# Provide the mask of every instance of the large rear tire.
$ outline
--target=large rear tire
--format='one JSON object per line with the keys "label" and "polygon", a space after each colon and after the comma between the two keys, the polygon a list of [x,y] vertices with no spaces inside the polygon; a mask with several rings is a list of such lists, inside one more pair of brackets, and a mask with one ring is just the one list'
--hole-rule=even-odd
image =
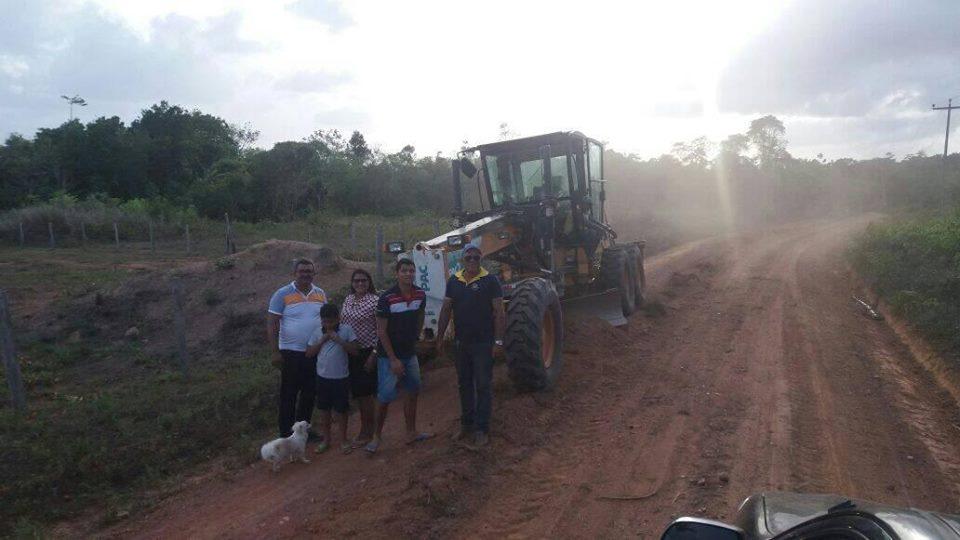
{"label": "large rear tire", "polygon": [[611,247],[603,251],[601,262],[601,282],[605,288],[616,288],[620,291],[621,307],[623,316],[628,317],[636,310],[636,280],[630,269],[628,248],[618,247]]}
{"label": "large rear tire", "polygon": [[504,343],[508,364],[509,375],[516,388],[521,391],[536,391],[551,387],[557,379],[562,366],[563,321],[559,297],[552,283],[544,278],[530,278],[517,283],[508,304]]}

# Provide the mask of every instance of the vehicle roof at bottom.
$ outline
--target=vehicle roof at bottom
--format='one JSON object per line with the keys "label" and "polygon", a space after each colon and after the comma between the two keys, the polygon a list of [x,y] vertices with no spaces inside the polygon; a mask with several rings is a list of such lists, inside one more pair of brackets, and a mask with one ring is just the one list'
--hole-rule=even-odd
{"label": "vehicle roof at bottom", "polygon": [[572,140],[587,140],[602,146],[604,145],[596,140],[589,137],[578,131],[561,131],[551,133],[502,141],[480,145],[470,148],[464,150],[464,152],[480,151],[487,153],[496,154],[505,151],[510,151],[517,148],[532,147],[537,147],[548,144],[564,144]]}
{"label": "vehicle roof at bottom", "polygon": [[[909,508],[901,508],[829,494],[806,494],[782,492],[766,492],[750,497],[741,507],[740,511],[746,514],[759,510],[759,514],[738,516],[738,525],[748,532],[748,538],[770,538],[784,533],[816,517],[827,515],[827,509],[845,501],[852,502],[852,508],[845,512],[839,512],[835,515],[853,513],[868,514],[885,523],[901,540],[960,539],[960,516]],[[749,502],[758,498],[762,501],[759,506]]]}

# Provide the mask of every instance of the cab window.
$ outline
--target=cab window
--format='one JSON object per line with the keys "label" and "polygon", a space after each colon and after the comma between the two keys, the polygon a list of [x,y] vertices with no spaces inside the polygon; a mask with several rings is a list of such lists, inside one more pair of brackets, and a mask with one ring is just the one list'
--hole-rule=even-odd
{"label": "cab window", "polygon": [[592,142],[588,142],[587,148],[588,174],[588,180],[593,219],[601,220],[601,191],[603,190],[602,159],[602,147]]}

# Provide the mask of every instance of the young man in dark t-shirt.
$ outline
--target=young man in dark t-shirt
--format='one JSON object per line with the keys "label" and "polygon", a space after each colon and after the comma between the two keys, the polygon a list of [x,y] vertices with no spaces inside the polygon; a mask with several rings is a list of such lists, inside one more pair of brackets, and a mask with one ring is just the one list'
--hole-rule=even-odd
{"label": "young man in dark t-shirt", "polygon": [[388,412],[389,404],[397,398],[397,387],[402,386],[405,390],[404,413],[407,443],[419,442],[430,438],[431,434],[418,432],[416,427],[417,404],[420,387],[420,370],[415,348],[424,324],[426,297],[424,290],[414,285],[415,265],[411,259],[400,259],[396,264],[397,284],[382,294],[379,299],[376,312],[377,319],[378,349],[378,376],[376,432],[372,441],[364,447],[367,452],[374,453],[380,448],[382,432]]}
{"label": "young man in dark t-shirt", "polygon": [[481,266],[482,253],[479,246],[471,243],[464,247],[462,257],[464,268],[449,279],[446,286],[446,292],[438,323],[437,344],[442,347],[444,336],[452,313],[455,323],[456,363],[461,409],[461,426],[454,439],[460,441],[473,433],[475,445],[483,446],[489,443],[489,424],[492,408],[492,369],[494,356],[502,356],[505,321],[501,287],[498,279]]}

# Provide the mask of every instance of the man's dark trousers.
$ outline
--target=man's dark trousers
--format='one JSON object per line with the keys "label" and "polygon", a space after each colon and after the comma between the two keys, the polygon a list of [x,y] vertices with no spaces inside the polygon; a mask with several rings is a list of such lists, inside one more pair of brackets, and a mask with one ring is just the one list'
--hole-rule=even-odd
{"label": "man's dark trousers", "polygon": [[307,359],[303,351],[281,350],[283,362],[281,370],[278,428],[281,437],[288,437],[292,432],[292,427],[295,422],[303,420],[310,421],[315,399],[316,381],[316,358]]}
{"label": "man's dark trousers", "polygon": [[461,409],[461,425],[468,429],[475,429],[484,433],[488,433],[492,406],[492,397],[493,345],[489,343],[481,343],[465,344],[457,343],[456,362]]}

